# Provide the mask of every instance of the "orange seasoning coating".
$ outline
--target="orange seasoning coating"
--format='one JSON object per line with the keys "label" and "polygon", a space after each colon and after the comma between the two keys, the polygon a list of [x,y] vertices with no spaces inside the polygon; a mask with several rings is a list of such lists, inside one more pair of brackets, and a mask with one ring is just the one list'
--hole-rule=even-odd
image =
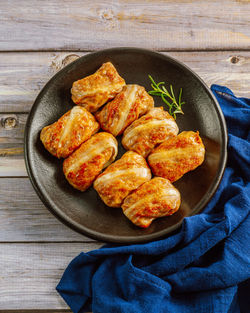
{"label": "orange seasoning coating", "polygon": [[74,106],[71,110],[67,112],[56,122],[50,125],[43,128],[40,135],[40,138],[44,146],[50,153],[58,158],[66,158],[84,142],[90,138],[94,134],[99,130],[99,125],[94,116],[90,113],[84,108],[78,106]]}
{"label": "orange seasoning coating", "polygon": [[181,199],[179,191],[166,179],[158,177],[155,177],[149,181],[144,183],[136,190],[126,197],[122,205],[123,213],[136,225],[140,227],[145,228],[151,224],[153,220],[157,218],[171,215],[177,211],[180,207]]}
{"label": "orange seasoning coating", "polygon": [[88,141],[84,142],[71,156],[64,160],[63,165],[63,171],[66,178],[71,185],[75,188],[81,191],[84,191],[91,186],[96,177],[100,174],[101,170],[106,167],[113,162],[116,157],[118,150],[118,145],[117,141],[110,133],[100,132],[91,137]]}
{"label": "orange seasoning coating", "polygon": [[85,107],[88,111],[93,112],[97,111],[100,107],[108,101],[116,96],[116,94],[120,92],[125,83],[124,79],[119,75],[115,67],[111,62],[105,63],[93,74],[84,78],[74,82],[71,89],[72,97],[73,102],[78,105]]}
{"label": "orange seasoning coating", "polygon": [[94,183],[94,187],[105,204],[111,207],[120,207],[125,197],[132,191],[138,188],[142,184],[147,181],[151,180],[151,172],[144,158],[135,152],[129,151],[124,154],[121,158],[112,164],[101,174],[97,178]]}
{"label": "orange seasoning coating", "polygon": [[168,112],[164,111],[162,107],[158,107],[150,110],[148,113],[132,123],[129,127],[127,127],[123,134],[122,143],[125,149],[134,151],[145,157],[153,150],[156,145],[172,137],[177,135],[179,130],[177,125],[174,119]]}
{"label": "orange seasoning coating", "polygon": [[95,115],[100,124],[102,129],[111,133],[115,136],[121,135],[127,126],[128,126],[139,117],[144,114],[154,106],[154,101],[152,97],[147,93],[144,87],[137,85],[126,85],[119,94],[100,111],[98,111]]}
{"label": "orange seasoning coating", "polygon": [[151,153],[148,158],[148,162],[151,168],[154,175],[166,178],[173,182],[177,180],[183,176],[186,172],[193,170],[203,163],[205,154],[205,148],[201,139],[198,132],[188,131],[184,131],[177,136],[169,139],[161,144],[155,149]]}

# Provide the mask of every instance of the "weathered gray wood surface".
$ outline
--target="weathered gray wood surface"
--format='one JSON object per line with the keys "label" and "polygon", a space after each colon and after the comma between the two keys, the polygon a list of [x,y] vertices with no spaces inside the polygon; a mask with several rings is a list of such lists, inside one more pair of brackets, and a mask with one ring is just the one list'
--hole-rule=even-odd
{"label": "weathered gray wood surface", "polygon": [[14,0],[0,2],[1,21],[0,36],[0,50],[7,50],[93,50],[115,46],[140,46],[158,50],[187,49],[225,49],[250,48],[250,22],[249,18],[250,2],[245,0],[222,0],[218,1],[196,0],[156,0],[152,1],[138,0],[119,0],[115,1],[103,0],[80,0],[76,1],[64,0],[43,0],[35,1]]}
{"label": "weathered gray wood surface", "polygon": [[34,191],[28,178],[0,178],[0,243],[3,242],[88,242],[95,241],[91,239],[75,232],[58,221],[44,206]]}
{"label": "weathered gray wood surface", "polygon": [[78,1],[64,0],[14,0],[0,2],[0,313],[58,313],[69,312],[68,307],[56,293],[55,288],[66,266],[78,253],[98,248],[102,244],[74,232],[59,222],[43,205],[35,193],[27,177],[23,156],[23,140],[24,128],[28,113],[37,95],[46,82],[59,70],[73,60],[93,50],[118,46],[135,46],[164,51],[188,65],[202,77],[209,86],[213,83],[226,85],[240,96],[250,97],[250,21],[249,16],[250,0],[175,0],[128,0],[122,1],[94,0]]}
{"label": "weathered gray wood surface", "polygon": [[[0,96],[0,112],[28,112],[38,93],[49,78],[68,63],[85,54],[77,52],[68,53],[64,52],[60,53],[49,53],[2,53],[0,60],[0,92]],[[250,76],[250,53],[245,51],[229,51],[224,52],[168,52],[167,54],[172,56],[184,62],[200,75],[210,87],[211,83],[224,84],[233,89],[236,94],[243,96],[249,96]],[[5,113],[0,114],[0,177],[9,176],[27,176],[23,158],[23,138],[24,130],[27,114],[13,113],[9,114]],[[23,70],[27,67],[27,71]]]}
{"label": "weathered gray wood surface", "polygon": [[39,310],[35,309],[21,310],[17,309],[19,310],[12,310],[6,309],[8,310],[1,310],[0,308],[0,313],[18,313],[16,312],[21,313],[65,313],[72,312],[71,310],[67,309],[60,309],[50,310],[44,309],[46,310],[37,309]]}
{"label": "weathered gray wood surface", "polygon": [[[29,112],[30,109],[38,93],[49,79],[60,69],[78,57],[87,53],[76,52],[59,52],[11,53],[0,53],[0,112]],[[231,51],[197,52],[194,51],[190,52],[168,52],[167,54],[174,57],[183,62],[200,75],[206,82],[209,86],[213,83],[224,84],[233,89],[235,93],[244,96],[250,95],[249,87],[250,83],[250,55],[249,51]]]}
{"label": "weathered gray wood surface", "polygon": [[65,309],[68,307],[55,291],[55,287],[58,283],[60,278],[69,262],[82,251],[86,252],[100,247],[100,243],[91,243],[87,244],[81,243],[70,244],[66,243],[47,243],[41,244],[33,243],[27,244],[23,243],[17,244],[7,244],[1,243],[0,248],[0,310],[14,309],[18,310],[25,309]]}
{"label": "weathered gray wood surface", "polygon": [[20,309],[16,310],[12,310],[6,309],[8,310],[1,310],[0,308],[0,313],[18,313],[16,312],[21,313],[65,313],[72,312],[71,310],[67,309],[60,309],[50,310],[44,309],[46,310],[37,309],[39,310],[35,309],[21,310]]}

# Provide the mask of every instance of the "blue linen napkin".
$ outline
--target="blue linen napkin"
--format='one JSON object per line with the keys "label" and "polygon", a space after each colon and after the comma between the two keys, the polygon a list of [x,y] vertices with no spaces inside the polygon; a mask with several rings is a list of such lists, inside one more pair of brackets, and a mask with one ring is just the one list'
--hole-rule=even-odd
{"label": "blue linen napkin", "polygon": [[115,313],[169,313],[199,313],[250,312],[250,219],[249,215],[250,207],[250,172],[249,168],[250,154],[250,99],[235,97],[231,90],[214,84],[211,88],[220,104],[226,119],[229,135],[227,168],[216,194],[201,214],[185,218],[181,229],[173,235],[165,239],[145,244],[127,245],[106,245],[100,249],[80,254],[69,265],[56,289],[74,312]]}

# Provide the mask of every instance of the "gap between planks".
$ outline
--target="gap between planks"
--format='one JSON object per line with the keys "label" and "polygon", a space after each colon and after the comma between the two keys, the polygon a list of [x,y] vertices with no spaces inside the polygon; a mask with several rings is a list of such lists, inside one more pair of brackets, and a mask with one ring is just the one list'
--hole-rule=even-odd
{"label": "gap between planks", "polygon": [[188,52],[192,53],[207,52],[225,52],[229,51],[234,52],[240,52],[240,51],[244,52],[249,51],[250,47],[234,48],[235,47],[223,48],[209,48],[197,49],[199,48],[189,49],[184,48],[182,49],[176,49],[172,48],[166,49],[152,49],[144,47],[130,46],[115,46],[111,47],[107,47],[102,49],[91,50],[87,49],[86,50],[81,48],[79,49],[74,49],[70,48],[66,49],[53,49],[31,50],[0,50],[0,54],[5,53],[59,53],[91,53],[96,52],[107,49],[114,48],[135,48],[148,49],[156,52],[163,53],[183,53]]}

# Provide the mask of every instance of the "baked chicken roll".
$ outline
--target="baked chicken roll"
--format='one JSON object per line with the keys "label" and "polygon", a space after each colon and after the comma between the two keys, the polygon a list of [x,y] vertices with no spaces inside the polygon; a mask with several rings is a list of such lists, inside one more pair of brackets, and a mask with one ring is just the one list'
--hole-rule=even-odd
{"label": "baked chicken roll", "polygon": [[129,193],[137,188],[142,184],[147,181],[151,179],[151,172],[144,158],[135,152],[129,151],[124,154],[121,158],[112,164],[101,174],[98,177],[95,181],[93,186],[105,204],[111,207],[120,207],[124,199]]}
{"label": "baked chicken roll", "polygon": [[95,112],[95,111],[109,100],[115,98],[116,94],[120,92],[125,83],[124,78],[120,77],[117,71],[111,62],[105,63],[93,74],[84,78],[74,82],[71,89],[72,97],[73,102],[84,107],[91,112]]}
{"label": "baked chicken roll", "polygon": [[129,219],[136,225],[140,227],[145,228],[151,224],[153,220],[157,218],[171,215],[179,209],[181,200],[180,193],[167,179],[156,177],[140,186],[139,188],[126,197],[122,205],[123,212],[126,216]]}
{"label": "baked chicken roll", "polygon": [[134,151],[145,157],[153,150],[156,145],[172,137],[177,135],[179,130],[177,125],[174,119],[168,112],[164,111],[162,107],[151,109],[147,114],[136,120],[124,131],[123,136],[122,143],[125,149]]}
{"label": "baked chicken roll", "polygon": [[78,106],[74,106],[71,110],[67,112],[56,122],[50,125],[43,128],[40,135],[40,139],[45,147],[50,153],[58,158],[66,158],[84,142],[90,138],[94,134],[99,130],[99,125],[94,116],[90,113],[84,108]]}
{"label": "baked chicken roll", "polygon": [[79,190],[84,191],[89,188],[95,179],[100,173],[102,169],[106,167],[114,161],[116,157],[118,150],[118,145],[117,141],[110,133],[100,132],[91,137],[88,141],[84,142],[71,156],[64,160],[63,165],[63,171],[66,178],[71,185],[75,188]]}
{"label": "baked chicken roll", "polygon": [[188,131],[184,131],[177,136],[165,141],[159,146],[149,155],[148,160],[150,166],[154,175],[166,178],[173,182],[177,180],[183,176],[186,172],[193,170],[199,166],[204,161],[205,149],[202,141],[199,135],[199,132]]}
{"label": "baked chicken roll", "polygon": [[100,122],[102,129],[111,133],[115,136],[122,134],[126,127],[128,126],[139,117],[144,114],[151,109],[154,105],[154,101],[152,97],[147,93],[144,87],[137,85],[126,85],[119,94],[100,111],[96,113],[96,119]]}

